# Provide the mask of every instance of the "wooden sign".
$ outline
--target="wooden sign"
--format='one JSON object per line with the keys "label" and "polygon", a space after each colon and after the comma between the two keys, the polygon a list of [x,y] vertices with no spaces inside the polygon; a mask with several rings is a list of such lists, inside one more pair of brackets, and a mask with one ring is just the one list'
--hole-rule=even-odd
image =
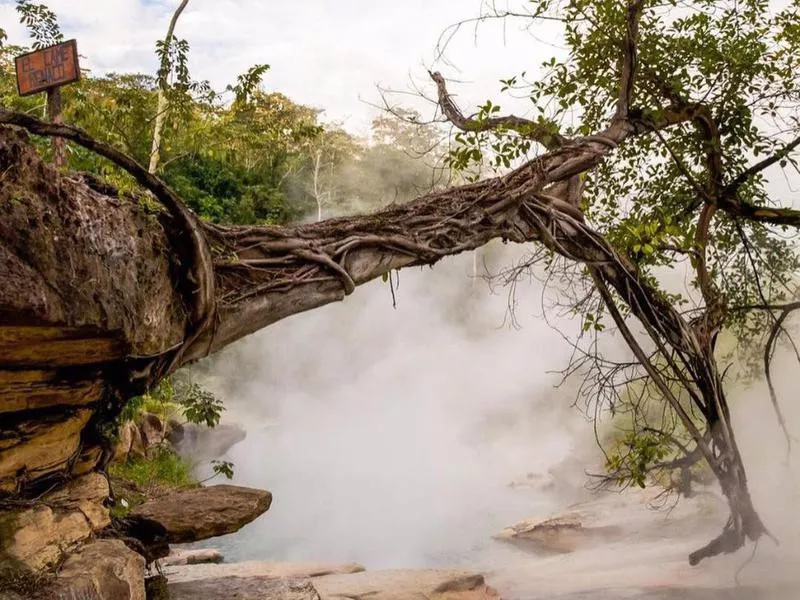
{"label": "wooden sign", "polygon": [[73,39],[19,56],[15,58],[18,91],[20,96],[27,96],[80,80],[80,70],[79,66],[76,40]]}

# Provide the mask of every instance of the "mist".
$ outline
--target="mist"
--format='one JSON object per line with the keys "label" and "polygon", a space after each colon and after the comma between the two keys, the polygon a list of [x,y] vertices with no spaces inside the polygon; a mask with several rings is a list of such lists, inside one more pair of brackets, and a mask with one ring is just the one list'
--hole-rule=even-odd
{"label": "mist", "polygon": [[[472,276],[473,256],[462,256],[443,261],[433,269],[403,270],[395,284],[396,309],[388,282],[373,282],[339,304],[290,318],[244,340],[215,360],[204,383],[223,396],[227,409],[223,421],[238,422],[247,429],[247,439],[231,449],[227,458],[235,463],[235,482],[271,490],[274,504],[263,518],[225,541],[226,559],[358,561],[371,568],[451,565],[512,559],[511,551],[489,537],[518,519],[553,510],[559,500],[581,494],[581,476],[571,485],[548,471],[557,465],[583,471],[576,454],[591,456],[591,427],[572,405],[575,390],[555,387],[561,376],[550,372],[567,366],[570,347],[541,319],[541,287],[526,283],[517,290],[519,331],[509,325],[507,290],[490,291],[485,282]],[[532,473],[540,478],[549,492],[538,494],[508,486]],[[505,262],[521,249],[497,246],[481,257]]]}
{"label": "mist", "polygon": [[[621,586],[644,590],[658,584],[729,590],[752,548],[690,568],[685,556],[717,535],[725,520],[724,502],[719,502],[720,512],[699,520],[695,500],[685,500],[675,511],[649,517],[639,495],[607,502],[608,517],[630,527],[630,535],[566,555],[538,557],[492,539],[501,529],[522,519],[562,512],[571,504],[589,499],[587,472],[603,468],[589,419],[573,404],[576,390],[571,382],[557,388],[572,350],[552,324],[567,333],[577,334],[581,324],[546,310],[555,291],[546,291],[538,281],[521,281],[515,292],[515,316],[520,328],[510,326],[508,289],[491,289],[475,274],[472,254],[444,260],[434,268],[404,270],[393,282],[396,309],[388,282],[371,282],[341,303],[289,318],[234,345],[197,371],[204,383],[223,397],[227,409],[222,422],[237,422],[246,428],[248,437],[225,456],[235,463],[234,483],[270,489],[275,499],[268,513],[238,533],[206,543],[222,550],[228,560],[358,562],[369,568],[465,567],[494,573],[492,581],[514,597],[535,598],[534,590],[573,593],[577,590],[605,589],[611,599]],[[768,528],[780,538],[780,547],[765,539],[739,577],[744,584],[794,585],[800,526],[794,508],[800,498],[800,465],[786,457],[786,447],[763,384],[729,383],[738,441],[747,466],[754,501]],[[790,428],[800,432],[800,408],[792,401],[797,379],[796,359],[787,347],[777,356],[774,374]],[[524,249],[497,243],[481,250],[477,263],[493,270],[518,258]],[[672,519],[662,535],[638,535],[661,519]],[[614,338],[606,337],[603,351],[627,353]],[[531,486],[508,486],[524,480]]]}

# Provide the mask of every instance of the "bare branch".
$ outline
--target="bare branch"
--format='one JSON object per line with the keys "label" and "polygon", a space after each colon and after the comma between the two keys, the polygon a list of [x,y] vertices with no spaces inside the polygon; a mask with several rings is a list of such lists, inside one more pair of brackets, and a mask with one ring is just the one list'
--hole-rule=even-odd
{"label": "bare branch", "polygon": [[447,89],[443,76],[438,72],[429,72],[430,76],[437,86],[438,94],[438,103],[445,117],[457,128],[468,132],[486,131],[503,129],[516,131],[522,136],[535,140],[549,150],[554,149],[564,144],[565,140],[561,135],[550,128],[539,123],[513,115],[487,118],[479,121],[473,118],[466,117],[453,100]]}
{"label": "bare branch", "polygon": [[724,191],[726,196],[735,196],[739,188],[751,178],[756,175],[785,158],[796,148],[800,145],[800,135],[777,152],[771,156],[753,165],[738,176],[725,187]]}
{"label": "bare branch", "polygon": [[768,386],[771,402],[779,423],[784,434],[787,444],[787,457],[791,450],[791,445],[792,437],[790,433],[784,416],[778,402],[777,395],[772,378],[771,369],[771,365],[775,344],[780,333],[786,331],[783,327],[783,323],[792,312],[800,307],[800,303],[795,303],[784,308],[773,324],[767,342],[765,346],[763,359],[765,372],[765,376]]}

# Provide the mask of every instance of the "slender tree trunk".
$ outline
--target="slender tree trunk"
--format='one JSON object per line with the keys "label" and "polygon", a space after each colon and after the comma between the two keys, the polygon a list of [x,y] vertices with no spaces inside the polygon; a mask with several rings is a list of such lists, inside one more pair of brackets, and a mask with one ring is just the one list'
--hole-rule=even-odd
{"label": "slender tree trunk", "polygon": [[[157,110],[148,170],[151,174],[156,172],[159,164],[161,143],[169,106],[167,97],[168,73],[164,72],[158,82],[159,86]],[[164,42],[165,52],[168,53],[174,36],[174,31],[178,19],[190,0],[181,0],[171,19]]]}
{"label": "slender tree trunk", "polygon": [[[51,122],[57,124],[62,123],[62,99],[60,87],[50,88],[46,93],[46,105],[47,119]],[[66,166],[65,142],[63,138],[52,138],[53,160],[54,164],[59,168]]]}
{"label": "slender tree trunk", "polygon": [[322,222],[322,201],[319,183],[319,175],[322,151],[318,150],[316,153],[315,158],[313,180],[313,185],[314,195],[317,206],[317,222]]}

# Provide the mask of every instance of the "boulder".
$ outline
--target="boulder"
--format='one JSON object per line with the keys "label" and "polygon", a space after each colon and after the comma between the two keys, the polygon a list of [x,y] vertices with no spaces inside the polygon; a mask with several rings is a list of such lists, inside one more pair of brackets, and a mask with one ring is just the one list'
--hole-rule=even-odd
{"label": "boulder", "polygon": [[424,598],[428,600],[500,600],[497,592],[487,585],[483,575],[461,571],[437,570],[389,570],[385,571],[370,571],[346,575],[330,575],[313,579],[314,585],[320,595],[321,600],[335,600],[345,598],[363,598],[371,600],[408,600],[416,598]]}
{"label": "boulder", "polygon": [[180,435],[177,434],[169,438],[176,450],[181,456],[190,457],[198,461],[214,459],[222,456],[233,446],[246,438],[246,431],[240,426],[236,424],[220,424],[213,428],[197,424],[187,423],[183,425]]}
{"label": "boulder", "polygon": [[505,529],[493,538],[539,554],[566,553],[607,543],[623,541],[628,542],[682,535],[688,537],[696,535],[700,526],[709,528],[710,533],[715,530],[715,519],[725,514],[725,503],[716,493],[709,494],[690,500],[684,499],[660,518],[654,518],[654,510],[664,502],[660,498],[664,491],[656,487],[646,489],[630,488],[621,493],[615,492],[597,493],[591,501],[571,505],[565,512],[542,518],[527,519]]}
{"label": "boulder", "polygon": [[110,521],[109,514],[103,503],[109,492],[107,480],[100,473],[92,473],[73,480],[63,487],[44,496],[31,507],[0,513],[0,554],[4,554],[33,570],[40,570],[58,561],[64,552],[90,536],[94,532],[107,526]]}
{"label": "boulder", "polygon": [[311,581],[300,579],[273,579],[254,577],[250,578],[234,577],[215,578],[177,583],[169,583],[170,600],[220,600],[224,599],[249,600],[320,600],[320,596]]}
{"label": "boulder", "polygon": [[118,433],[118,440],[114,450],[114,461],[119,462],[124,462],[128,458],[133,442],[133,430],[137,426],[131,421],[125,421],[120,427]]}
{"label": "boulder", "polygon": [[140,555],[129,549],[119,540],[100,539],[91,542],[67,558],[59,572],[56,584],[57,593],[53,598],[85,598],[93,600],[145,600],[144,575],[145,561]]}
{"label": "boulder", "polygon": [[131,512],[131,516],[154,521],[162,525],[166,531],[168,542],[173,543],[192,542],[235,532],[268,510],[272,497],[268,491],[229,485],[216,485],[185,490],[149,501],[137,507]]}
{"label": "boulder", "polygon": [[[305,579],[335,574],[350,574],[364,572],[364,567],[356,563],[340,564],[308,563],[244,561],[233,563],[210,564],[183,566],[176,563],[165,569],[165,573],[168,577],[170,584],[205,579],[217,579],[233,577],[246,578],[279,579]],[[162,565],[167,564],[161,560]]]}
{"label": "boulder", "polygon": [[495,538],[501,541],[507,542],[526,549],[543,553],[564,553],[571,552],[581,547],[585,547],[595,539],[618,532],[612,527],[584,527],[585,516],[578,512],[574,512],[563,515],[536,519],[526,519],[501,531]]}
{"label": "boulder", "polygon": [[162,420],[158,415],[151,413],[142,413],[137,420],[137,424],[141,432],[144,445],[146,451],[160,445],[166,438],[166,428]]}
{"label": "boulder", "polygon": [[62,551],[71,547],[90,536],[92,531],[84,515],[79,511],[62,514],[56,513],[47,506],[37,505],[36,507],[20,510],[0,512],[0,558],[4,554],[11,559],[18,561],[33,570],[41,570],[58,561],[62,555]]}
{"label": "boulder", "polygon": [[217,549],[199,549],[193,550],[171,549],[169,555],[160,560],[159,563],[162,567],[182,565],[193,565],[213,563],[221,563],[223,560],[223,556]]}

